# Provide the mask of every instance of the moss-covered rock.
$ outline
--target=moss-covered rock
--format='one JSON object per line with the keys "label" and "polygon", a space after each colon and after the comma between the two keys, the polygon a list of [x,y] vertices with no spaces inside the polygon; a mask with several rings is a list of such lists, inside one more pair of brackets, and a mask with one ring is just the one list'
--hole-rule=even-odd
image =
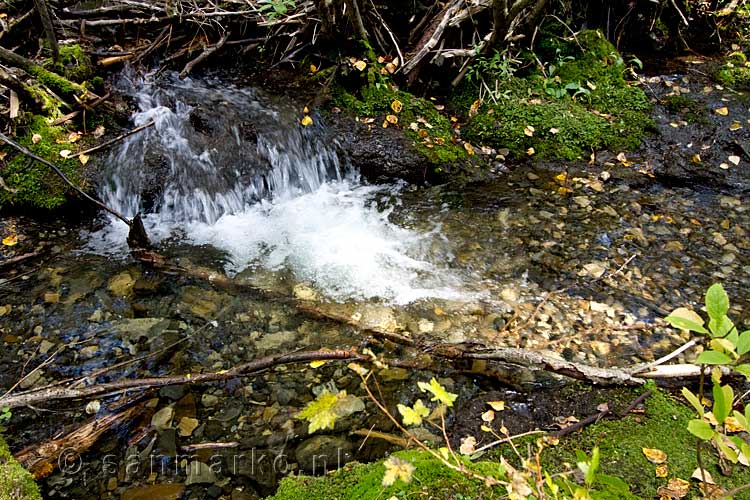
{"label": "moss-covered rock", "polygon": [[14,459],[7,445],[0,435],[0,499],[7,500],[42,500],[38,487],[31,474]]}
{"label": "moss-covered rock", "polygon": [[[463,499],[490,499],[507,497],[507,493],[504,487],[488,488],[482,483],[446,467],[430,454],[423,451],[403,451],[393,454],[397,457],[414,465],[413,480],[407,484],[400,480],[388,488],[382,485],[385,469],[382,461],[369,464],[350,464],[323,477],[291,476],[284,479],[275,495],[271,498],[275,500],[296,500],[302,498],[309,500],[364,500],[387,499],[392,497],[403,498]],[[482,462],[473,464],[473,469],[483,474],[499,477],[502,472],[499,463]]]}
{"label": "moss-covered rock", "polygon": [[[463,136],[469,141],[497,148],[507,148],[516,156],[526,155],[531,147],[537,157],[569,160],[587,157],[594,149],[634,150],[653,126],[650,115],[651,105],[643,91],[626,80],[628,69],[619,53],[598,31],[584,31],[572,40],[556,40],[554,47],[547,47],[548,54],[544,73],[535,71],[523,77],[513,76],[499,80],[492,75],[482,76],[495,82],[492,99],[487,98],[462,130]],[[452,102],[464,107],[461,111],[471,115],[465,107],[472,93],[471,86],[464,86]],[[472,94],[478,97],[478,88]]]}
{"label": "moss-covered rock", "polygon": [[[631,486],[634,493],[646,498],[656,498],[658,487],[666,485],[669,478],[676,477],[688,480],[697,467],[696,452],[696,438],[687,431],[687,423],[693,416],[691,410],[665,393],[651,386],[654,393],[645,401],[646,411],[644,415],[632,415],[619,420],[603,421],[586,428],[582,433],[565,438],[558,446],[547,449],[543,455],[543,462],[552,469],[563,468],[563,463],[576,463],[575,450],[587,450],[597,446],[601,449],[601,471],[621,478]],[[729,489],[750,483],[750,467],[736,466],[730,476],[724,476],[719,469],[716,452],[709,447],[704,447],[702,458],[704,466],[722,487]],[[669,474],[667,478],[656,478],[653,464],[648,461],[643,453],[643,448],[657,448],[667,453]],[[744,491],[734,498],[750,498]]]}
{"label": "moss-covered rock", "polygon": [[[417,97],[407,92],[395,89],[388,83],[377,82],[370,85],[365,85],[353,93],[338,85],[333,94],[332,104],[348,111],[361,118],[374,118],[373,126],[399,127],[412,142],[417,151],[423,155],[430,163],[437,166],[456,163],[468,158],[468,152],[454,134],[453,125],[448,117],[436,109],[435,104],[429,100]],[[387,121],[388,114],[397,117],[398,122],[394,124]]]}
{"label": "moss-covered rock", "polygon": [[[5,153],[5,164],[1,175],[6,187],[0,190],[0,207],[17,206],[51,209],[62,206],[68,200],[67,195],[69,188],[49,167],[30,159],[7,146],[2,146],[1,151]],[[67,141],[67,133],[63,127],[50,126],[46,118],[36,115],[25,115],[27,122],[18,128],[16,141],[39,156],[52,161],[62,170],[71,181],[82,187],[81,163],[75,159],[64,159],[59,153],[66,149],[74,149]]]}
{"label": "moss-covered rock", "polygon": [[77,44],[65,45],[60,46],[60,58],[54,69],[71,81],[82,82],[91,78],[94,72],[91,59],[81,46]]}
{"label": "moss-covered rock", "polygon": [[742,52],[734,52],[727,57],[727,60],[716,73],[715,77],[718,82],[736,89],[745,90],[750,89],[750,61],[747,60],[747,56]]}

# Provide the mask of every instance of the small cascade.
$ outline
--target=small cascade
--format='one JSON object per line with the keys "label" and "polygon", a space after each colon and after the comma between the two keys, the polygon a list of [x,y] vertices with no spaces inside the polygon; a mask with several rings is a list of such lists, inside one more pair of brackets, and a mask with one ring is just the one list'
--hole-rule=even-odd
{"label": "small cascade", "polygon": [[[207,79],[181,81],[171,74],[155,82],[134,82],[123,78],[122,89],[130,88],[139,110],[132,116],[135,127],[153,122],[151,127],[128,138],[109,158],[99,194],[106,203],[129,216],[141,211],[149,235],[157,242],[168,238],[197,245],[210,245],[227,253],[227,272],[234,273],[250,268],[290,271],[296,280],[311,282],[323,295],[336,300],[375,298],[395,303],[406,303],[429,297],[460,299],[460,281],[443,267],[434,266],[436,241],[444,245],[438,261],[447,262],[453,259],[437,228],[425,234],[398,226],[389,220],[394,203],[398,203],[399,185],[371,186],[361,184],[355,167],[347,164],[334,137],[315,118],[315,124],[304,128],[299,124],[300,112],[288,102],[268,96],[255,89],[237,87],[219,80]],[[118,220],[110,220],[105,228],[88,235],[88,250],[104,254],[122,248],[126,226]]]}

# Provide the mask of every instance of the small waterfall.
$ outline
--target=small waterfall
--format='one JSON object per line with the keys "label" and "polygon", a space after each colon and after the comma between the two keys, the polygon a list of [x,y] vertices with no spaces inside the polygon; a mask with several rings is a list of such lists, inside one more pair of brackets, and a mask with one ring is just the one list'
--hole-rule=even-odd
{"label": "small waterfall", "polygon": [[226,83],[208,79],[198,82],[189,79],[181,81],[172,75],[158,83],[137,83],[127,80],[120,85],[139,88],[134,96],[139,110],[132,116],[135,127],[154,122],[152,127],[129,138],[108,160],[111,170],[105,173],[106,180],[100,194],[107,203],[124,213],[132,215],[138,211],[159,213],[163,219],[179,222],[201,221],[212,224],[224,215],[237,213],[264,198],[293,196],[314,191],[328,180],[342,180],[342,167],[335,143],[325,142],[318,129],[289,125],[297,122],[301,111],[271,101],[254,89],[238,88]]}
{"label": "small waterfall", "polygon": [[[377,298],[395,303],[406,303],[428,297],[463,298],[459,280],[444,268],[433,265],[426,256],[433,255],[436,244],[446,246],[437,229],[425,234],[398,226],[389,220],[388,200],[398,201],[399,186],[368,186],[360,183],[356,170],[341,159],[336,139],[317,120],[309,127],[299,125],[302,110],[254,89],[231,86],[223,81],[208,79],[181,81],[172,75],[155,82],[122,81],[123,90],[131,88],[139,110],[132,116],[135,127],[153,121],[155,125],[129,138],[108,158],[108,170],[104,172],[100,193],[105,202],[129,216],[141,211],[149,236],[157,242],[173,236],[191,244],[210,245],[225,252],[229,261],[227,272],[234,273],[248,268],[290,271],[298,281],[309,281],[325,295],[336,300]],[[122,222],[112,219],[104,229],[88,235],[88,250],[105,254],[122,249],[126,227]],[[447,247],[441,257],[441,264],[453,259]]]}

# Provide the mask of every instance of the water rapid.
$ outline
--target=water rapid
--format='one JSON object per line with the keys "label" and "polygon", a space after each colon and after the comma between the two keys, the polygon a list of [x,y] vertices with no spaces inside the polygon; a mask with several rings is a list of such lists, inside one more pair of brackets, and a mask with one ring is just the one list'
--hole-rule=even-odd
{"label": "water rapid", "polygon": [[[335,300],[380,298],[388,302],[403,304],[429,297],[460,299],[460,280],[435,263],[453,258],[437,227],[424,233],[394,224],[389,218],[401,188],[397,185],[377,186],[362,184],[355,165],[350,165],[335,138],[315,116],[314,125],[305,128],[298,124],[302,111],[283,99],[271,97],[256,89],[239,87],[208,78],[180,80],[170,74],[154,82],[122,78],[121,89],[130,89],[138,109],[131,118],[135,127],[153,122],[153,126],[127,139],[108,159],[99,194],[107,204],[130,216],[141,211],[150,236],[157,242],[177,241],[214,247],[226,253],[230,274],[250,267],[292,272],[295,280],[309,282],[324,295]],[[87,236],[87,250],[99,253],[122,252],[127,227],[113,218],[104,228]],[[436,241],[442,249],[435,255]]]}

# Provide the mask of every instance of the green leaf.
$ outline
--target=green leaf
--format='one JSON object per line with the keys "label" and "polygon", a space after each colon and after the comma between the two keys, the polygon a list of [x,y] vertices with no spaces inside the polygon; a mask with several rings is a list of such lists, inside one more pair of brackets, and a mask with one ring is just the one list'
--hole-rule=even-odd
{"label": "green leaf", "polygon": [[361,399],[353,395],[347,395],[346,391],[340,391],[336,393],[331,393],[328,389],[324,389],[315,400],[311,401],[303,410],[298,413],[297,418],[309,421],[308,432],[311,434],[318,430],[333,429],[337,418],[344,417],[365,409],[364,404]]}
{"label": "green leaf", "polygon": [[745,376],[747,380],[750,380],[750,364],[742,364],[738,365],[734,365],[733,370]]}
{"label": "green leaf", "polygon": [[696,312],[686,308],[677,308],[668,316],[665,319],[669,324],[676,328],[692,331],[699,333],[707,334],[709,333],[704,327],[704,320]]}
{"label": "green leaf", "polygon": [[422,392],[429,392],[433,394],[431,401],[438,401],[450,407],[453,406],[453,402],[457,399],[457,395],[450,393],[438,383],[436,379],[433,377],[428,384],[424,382],[418,382],[418,386]]}
{"label": "green leaf", "polygon": [[729,309],[729,298],[722,285],[718,283],[711,285],[707,291],[705,300],[706,308],[710,318],[719,320],[726,315]]}
{"label": "green leaf", "polygon": [[737,454],[733,449],[728,446],[724,440],[722,435],[716,434],[714,441],[722,454],[730,461],[735,464],[737,463],[739,458]]}
{"label": "green leaf", "polygon": [[688,388],[684,387],[682,389],[682,394],[688,401],[694,407],[701,418],[703,418],[705,411],[703,406],[700,402],[697,396],[691,392]]}
{"label": "green leaf", "polygon": [[746,432],[750,432],[750,423],[746,417],[740,412],[736,410],[733,411],[733,416],[737,422]]}
{"label": "green leaf", "polygon": [[736,345],[736,350],[738,355],[743,355],[750,351],[750,329],[741,333],[738,338]]}
{"label": "green leaf", "polygon": [[600,451],[598,447],[594,447],[592,451],[592,456],[590,461],[588,470],[585,475],[585,482],[589,487],[593,484],[599,467],[600,461]]}
{"label": "green leaf", "polygon": [[732,363],[731,358],[725,354],[717,351],[709,350],[700,353],[697,357],[695,362],[699,364],[716,365],[727,365]]}
{"label": "green leaf", "polygon": [[723,337],[728,335],[731,331],[735,329],[734,324],[728,316],[725,315],[719,318],[711,318],[709,321],[709,329],[713,337]]}
{"label": "green leaf", "polygon": [[712,438],[714,434],[713,428],[706,422],[702,420],[693,419],[689,421],[687,428],[689,432],[700,439],[704,440],[708,440]]}
{"label": "green leaf", "polygon": [[719,424],[723,424],[726,419],[730,414],[732,409],[734,395],[731,387],[727,385],[722,386],[714,385],[713,388],[713,396],[714,400],[712,410],[714,416]]}

